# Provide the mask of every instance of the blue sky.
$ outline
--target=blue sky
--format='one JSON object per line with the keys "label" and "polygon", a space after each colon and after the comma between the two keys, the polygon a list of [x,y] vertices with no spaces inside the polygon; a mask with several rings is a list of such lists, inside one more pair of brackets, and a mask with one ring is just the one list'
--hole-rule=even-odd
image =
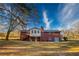
{"label": "blue sky", "polygon": [[[75,26],[73,25],[78,25],[79,23],[79,4],[75,3],[72,4],[70,3],[71,4],[65,3],[66,4],[62,3],[64,4],[60,3],[38,3],[40,4],[36,3],[38,4],[34,4],[38,11],[38,16],[39,14],[40,18],[36,20],[40,20],[40,23],[36,24],[38,25],[30,24],[31,25],[27,27],[39,27],[39,29],[42,25],[45,29],[46,30],[60,30],[74,28]],[[1,22],[0,20],[0,24],[1,24],[0,27],[0,31],[4,30],[2,29],[1,29],[2,23],[1,25],[2,20]],[[4,28],[7,20],[6,18],[6,22],[4,19],[4,27],[2,27],[3,28]]]}
{"label": "blue sky", "polygon": [[[54,3],[49,4],[51,3],[46,4],[44,3],[42,4],[35,4],[36,8],[37,7],[40,17],[41,15],[40,21],[41,19],[41,24],[39,25],[41,25],[46,29],[59,29],[57,30],[66,29],[70,29],[72,26],[74,22],[79,21],[79,4],[68,4]],[[47,20],[46,21],[46,19],[47,19]],[[48,25],[48,23],[49,23],[49,24]]]}
{"label": "blue sky", "polygon": [[46,16],[48,19],[48,21],[52,21],[50,25],[50,27],[51,27],[55,28],[59,26],[59,23],[57,19],[58,14],[57,16],[59,4],[35,4],[38,10],[40,17],[41,15],[40,21],[41,19],[41,26],[45,27],[47,25],[43,22],[44,18],[43,12],[45,11],[46,15]]}

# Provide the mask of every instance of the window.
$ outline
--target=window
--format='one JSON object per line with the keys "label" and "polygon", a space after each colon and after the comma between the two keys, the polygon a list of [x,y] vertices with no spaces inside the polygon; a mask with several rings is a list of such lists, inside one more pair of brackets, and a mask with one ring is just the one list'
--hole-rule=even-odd
{"label": "window", "polygon": [[39,34],[39,29],[38,32]]}
{"label": "window", "polygon": [[35,35],[36,34],[36,30],[34,30]]}
{"label": "window", "polygon": [[33,33],[33,29],[31,32]]}

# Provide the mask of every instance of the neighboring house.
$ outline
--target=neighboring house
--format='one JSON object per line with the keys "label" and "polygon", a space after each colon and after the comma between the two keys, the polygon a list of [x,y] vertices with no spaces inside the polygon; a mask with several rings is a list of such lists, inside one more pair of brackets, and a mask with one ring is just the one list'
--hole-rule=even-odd
{"label": "neighboring house", "polygon": [[[21,32],[21,37],[22,41],[23,39],[27,41],[31,39],[32,41],[36,41],[34,40],[37,39],[37,41],[52,41],[57,42],[61,41],[62,36],[61,36],[60,32],[62,31],[54,30],[45,30],[42,28],[38,29],[40,28],[35,28],[35,27],[27,31]],[[22,34],[23,33],[25,34]]]}

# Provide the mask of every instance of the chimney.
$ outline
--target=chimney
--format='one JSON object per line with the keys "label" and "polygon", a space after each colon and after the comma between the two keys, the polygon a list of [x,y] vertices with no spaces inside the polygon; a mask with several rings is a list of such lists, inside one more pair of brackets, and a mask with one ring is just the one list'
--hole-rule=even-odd
{"label": "chimney", "polygon": [[41,25],[41,30],[40,28],[41,32],[44,32],[44,29]]}

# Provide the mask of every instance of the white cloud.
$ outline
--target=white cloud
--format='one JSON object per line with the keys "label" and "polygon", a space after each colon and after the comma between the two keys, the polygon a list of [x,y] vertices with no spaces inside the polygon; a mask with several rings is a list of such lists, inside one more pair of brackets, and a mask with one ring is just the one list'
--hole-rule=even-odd
{"label": "white cloud", "polygon": [[44,20],[43,21],[45,24],[45,30],[49,30],[51,28],[50,25],[52,23],[52,19],[51,21],[49,21],[45,10],[44,9],[43,14]]}
{"label": "white cloud", "polygon": [[74,17],[78,10],[77,11],[78,8],[76,7],[79,7],[78,5],[74,3],[75,4],[70,4],[72,3],[68,4],[64,4],[64,8],[62,8],[62,9],[59,13],[59,14],[58,18],[61,24],[61,27],[60,25],[59,29],[63,28],[61,29],[71,29],[72,27],[72,25],[70,25],[79,19],[75,19]]}

